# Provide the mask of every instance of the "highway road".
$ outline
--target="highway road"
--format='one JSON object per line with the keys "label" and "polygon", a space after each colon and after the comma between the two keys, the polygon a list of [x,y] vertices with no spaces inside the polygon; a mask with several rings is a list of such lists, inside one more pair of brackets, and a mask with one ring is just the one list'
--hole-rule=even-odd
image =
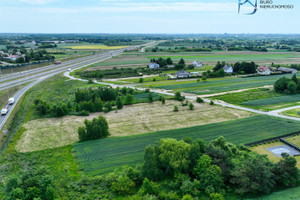
{"label": "highway road", "polygon": [[30,83],[24,87],[17,92],[13,97],[15,98],[15,102],[12,106],[7,104],[9,111],[6,115],[0,115],[0,130],[2,130],[5,124],[12,112],[16,105],[20,99],[25,93],[27,91],[34,86],[39,83],[47,79],[48,78],[58,74],[64,72],[70,68],[73,69],[82,68],[90,65],[96,63],[109,59],[114,56],[116,56],[124,52],[124,51],[136,49],[142,46],[148,45],[153,42],[142,45],[138,45],[103,53],[85,57],[69,61],[63,64],[55,65],[54,70],[52,65],[36,69],[34,71],[30,70],[25,72],[21,74],[17,77],[13,76],[9,76],[1,77],[1,81],[3,77],[7,81],[0,84],[0,90],[6,89],[26,83]]}

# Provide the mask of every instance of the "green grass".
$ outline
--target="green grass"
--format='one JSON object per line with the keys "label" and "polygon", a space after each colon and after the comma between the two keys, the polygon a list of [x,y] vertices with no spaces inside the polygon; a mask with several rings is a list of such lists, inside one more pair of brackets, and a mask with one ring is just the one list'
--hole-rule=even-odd
{"label": "green grass", "polygon": [[280,109],[282,108],[295,106],[300,104],[300,94],[296,94],[294,95],[283,95],[275,97],[260,99],[252,100],[241,103],[242,106],[244,106],[258,109],[269,110]]}
{"label": "green grass", "polygon": [[272,194],[264,196],[251,199],[246,199],[249,200],[299,200],[300,198],[300,188],[299,186],[297,187],[291,188],[276,192],[273,192]]}
{"label": "green grass", "polygon": [[[197,59],[202,61],[203,62],[209,62],[216,61],[214,62],[221,61],[231,62],[246,61],[277,61],[289,58],[293,58],[297,57],[296,55],[292,54],[267,54],[269,53],[263,54],[246,54],[242,52],[240,55],[230,55],[232,54],[224,55],[196,55],[198,56],[192,55],[179,55],[181,56],[176,55],[160,56],[158,57],[166,58],[170,57],[173,61],[177,61],[182,58],[186,60],[187,61],[191,61]],[[149,58],[150,59],[154,57],[152,56],[148,56],[145,58]]]}
{"label": "green grass", "polygon": [[149,84],[145,84],[146,87],[154,87],[169,90],[179,91],[192,93],[199,94],[209,94],[223,92],[236,90],[250,88],[261,87],[267,85],[274,85],[275,81],[284,76],[291,77],[291,75],[276,75],[272,76],[264,76],[244,78],[228,77],[227,78],[209,79],[204,82],[202,81],[198,83],[195,81],[181,81],[183,82],[175,81],[169,81],[153,83]]}
{"label": "green grass", "polygon": [[88,175],[93,175],[106,173],[125,164],[132,165],[142,162],[144,149],[148,145],[153,144],[163,138],[172,138],[181,139],[185,137],[199,138],[208,142],[220,136],[224,136],[228,141],[237,144],[242,144],[254,142],[260,140],[295,132],[300,130],[300,122],[266,116],[254,116],[248,118],[211,124],[173,130],[161,131],[138,135],[122,137],[114,137],[98,140],[74,144],[73,149],[79,165],[79,169]]}
{"label": "green grass", "polygon": [[240,104],[244,102],[253,100],[264,99],[275,97],[282,96],[282,94],[276,93],[272,88],[272,90],[265,88],[260,88],[256,89],[253,89],[241,92],[235,93],[226,94],[212,97],[212,99],[215,99],[224,101],[228,103],[235,104]]}

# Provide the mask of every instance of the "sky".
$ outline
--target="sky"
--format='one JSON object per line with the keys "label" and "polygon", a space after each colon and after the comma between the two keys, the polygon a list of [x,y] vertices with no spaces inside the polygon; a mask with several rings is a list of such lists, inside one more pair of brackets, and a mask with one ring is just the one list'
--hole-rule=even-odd
{"label": "sky", "polygon": [[238,0],[145,0],[0,0],[0,32],[5,33],[175,33],[273,33],[296,34],[300,33],[300,0],[273,0],[273,4],[289,4],[294,5],[294,9],[280,9],[272,10],[260,9],[253,15],[244,15],[250,8],[247,3],[241,7],[241,13],[238,14]]}

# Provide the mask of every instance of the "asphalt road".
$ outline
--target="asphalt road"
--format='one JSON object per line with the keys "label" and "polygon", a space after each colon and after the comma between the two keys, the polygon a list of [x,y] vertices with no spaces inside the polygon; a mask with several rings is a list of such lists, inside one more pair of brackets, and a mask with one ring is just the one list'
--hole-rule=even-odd
{"label": "asphalt road", "polygon": [[[6,89],[26,83],[30,83],[24,87],[17,92],[14,96],[15,102],[13,105],[7,105],[9,109],[8,113],[5,115],[0,115],[0,130],[2,130],[5,124],[12,112],[16,105],[20,99],[25,93],[27,91],[34,86],[48,78],[58,74],[64,72],[70,68],[72,69],[85,67],[95,63],[109,59],[113,56],[117,56],[127,50],[131,50],[139,48],[146,45],[137,45],[138,46],[133,46],[100,54],[89,56],[82,58],[76,59],[59,65],[55,65],[55,67],[53,70],[53,65],[37,69],[33,71],[30,70],[22,74],[17,77],[16,76],[12,76],[0,77],[5,79],[6,82],[1,81],[5,83],[0,84],[0,90]],[[148,43],[148,45],[152,43]]]}

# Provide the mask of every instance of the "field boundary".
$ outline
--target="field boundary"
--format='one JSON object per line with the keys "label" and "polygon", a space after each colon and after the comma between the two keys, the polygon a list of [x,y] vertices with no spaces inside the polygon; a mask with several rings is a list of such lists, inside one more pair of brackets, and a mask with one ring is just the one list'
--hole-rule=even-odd
{"label": "field boundary", "polygon": [[[267,142],[270,142],[276,140],[280,140],[281,142],[281,139],[293,136],[299,135],[300,133],[300,131],[296,132],[295,132],[287,134],[281,136],[273,137],[268,139],[260,140],[255,142],[244,144],[244,145],[249,147],[260,144]],[[296,149],[300,151],[300,148]]]}

